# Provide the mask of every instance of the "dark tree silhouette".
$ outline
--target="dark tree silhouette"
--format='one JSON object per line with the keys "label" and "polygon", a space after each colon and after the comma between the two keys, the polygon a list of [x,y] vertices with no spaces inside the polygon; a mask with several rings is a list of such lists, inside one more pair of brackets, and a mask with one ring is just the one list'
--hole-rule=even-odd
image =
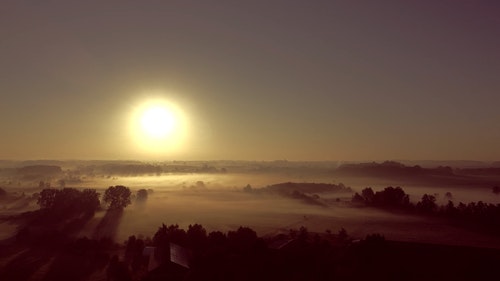
{"label": "dark tree silhouette", "polygon": [[437,209],[436,200],[435,196],[432,195],[424,194],[420,202],[417,203],[417,209],[423,212],[428,213],[432,213]]}
{"label": "dark tree silhouette", "polygon": [[130,268],[135,272],[143,268],[147,265],[147,259],[142,255],[145,245],[144,241],[142,239],[138,239],[134,236],[130,236],[126,243],[125,256],[125,262],[130,265]]}
{"label": "dark tree silhouette", "polygon": [[138,202],[143,202],[147,200],[148,196],[148,191],[145,189],[141,189],[137,191],[136,200]]}
{"label": "dark tree silhouette", "polygon": [[347,231],[343,228],[341,228],[338,233],[337,236],[340,241],[345,241],[348,237]]}
{"label": "dark tree silhouette", "polygon": [[43,209],[55,211],[69,215],[70,214],[80,214],[84,213],[88,215],[93,215],[100,205],[99,196],[95,189],[85,189],[82,191],[72,188],[66,188],[62,189],[45,189],[40,192],[37,203]]}
{"label": "dark tree silhouette", "polygon": [[209,243],[213,246],[218,246],[222,245],[227,241],[227,237],[223,232],[219,231],[213,231],[208,234],[208,239]]}
{"label": "dark tree silhouette", "polygon": [[411,205],[409,199],[409,195],[405,193],[403,189],[399,187],[394,188],[390,186],[391,187],[387,187],[382,191],[375,192],[369,187],[362,190],[362,195],[355,193],[352,199],[352,202],[359,203],[363,203],[383,208],[397,208],[402,209],[409,208]]}
{"label": "dark tree silhouette", "polygon": [[187,235],[185,230],[180,228],[177,224],[173,225],[165,226],[167,225],[163,224],[162,225],[155,234],[153,238],[153,245],[158,248],[155,251],[155,256],[159,261],[164,262],[169,260],[170,254],[170,242],[175,243],[182,246],[186,246]]}
{"label": "dark tree silhouette", "polygon": [[451,192],[446,192],[445,194],[445,198],[449,200],[452,200],[453,198],[453,196]]}
{"label": "dark tree silhouette", "polygon": [[186,232],[189,245],[194,249],[196,250],[202,248],[206,245],[207,241],[207,233],[205,229],[202,225],[198,224],[193,224],[195,225],[189,225],[187,232]]}
{"label": "dark tree silhouette", "polygon": [[38,198],[37,203],[42,208],[51,208],[55,206],[56,200],[57,190],[53,189],[45,189],[41,191]]}
{"label": "dark tree silhouette", "polygon": [[71,209],[75,210],[80,208],[82,205],[80,201],[81,192],[80,191],[73,188],[65,188],[60,190],[56,190],[56,193],[55,208],[61,210],[67,210]]}
{"label": "dark tree silhouette", "polygon": [[454,203],[450,200],[449,200],[446,206],[443,207],[443,211],[446,216],[451,217],[456,217],[458,213],[458,211],[454,205]]}
{"label": "dark tree silhouette", "polygon": [[252,229],[248,227],[244,227],[240,226],[237,231],[229,231],[227,235],[228,240],[232,247],[239,250],[244,252],[247,251],[252,248],[255,244],[258,238],[256,232]]}
{"label": "dark tree silhouette", "polygon": [[252,186],[249,184],[247,184],[243,189],[244,192],[252,192],[253,190]]}
{"label": "dark tree silhouette", "polygon": [[374,198],[375,194],[372,188],[370,187],[368,187],[362,190],[362,192],[361,196],[362,196],[366,203],[372,203]]}
{"label": "dark tree silhouette", "polygon": [[394,188],[395,187],[387,187],[382,191],[376,192],[373,198],[373,204],[384,207],[392,207],[403,208],[409,206],[409,196],[404,192],[402,188],[398,187]]}
{"label": "dark tree silhouette", "polygon": [[121,185],[116,185],[118,186],[110,186],[105,192],[103,198],[104,202],[108,203],[110,209],[122,209],[131,204],[131,192],[129,188]]}
{"label": "dark tree silhouette", "polygon": [[80,201],[81,205],[87,210],[87,212],[92,214],[99,208],[100,204],[99,197],[99,193],[97,193],[95,189],[85,189],[81,192]]}
{"label": "dark tree silhouette", "polygon": [[365,203],[365,201],[363,197],[358,193],[356,192],[353,196],[351,201],[355,203]]}

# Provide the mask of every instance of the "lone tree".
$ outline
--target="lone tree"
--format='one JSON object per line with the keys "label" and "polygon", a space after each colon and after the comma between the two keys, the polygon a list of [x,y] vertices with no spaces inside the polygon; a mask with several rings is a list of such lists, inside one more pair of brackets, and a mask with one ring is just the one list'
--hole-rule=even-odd
{"label": "lone tree", "polygon": [[142,202],[146,201],[148,197],[148,193],[146,189],[141,189],[137,191],[136,197],[136,201],[138,202]]}
{"label": "lone tree", "polygon": [[104,202],[108,203],[110,209],[122,209],[131,204],[131,192],[129,188],[121,185],[116,185],[118,186],[111,186],[105,191],[104,196],[103,198]]}

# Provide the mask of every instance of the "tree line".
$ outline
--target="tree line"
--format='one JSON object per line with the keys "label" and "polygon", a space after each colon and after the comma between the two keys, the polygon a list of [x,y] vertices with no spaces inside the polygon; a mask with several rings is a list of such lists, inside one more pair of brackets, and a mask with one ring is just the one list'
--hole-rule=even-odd
{"label": "tree line", "polygon": [[[500,234],[500,204],[485,203],[481,201],[466,203],[460,202],[456,205],[452,200],[448,200],[448,204],[439,206],[436,202],[436,198],[434,195],[424,194],[421,199],[415,204],[409,201],[409,195],[400,187],[392,187],[390,186],[381,191],[374,192],[371,187],[364,188],[360,193],[355,193],[352,198],[352,203],[380,208],[394,210],[401,210],[424,215],[443,217],[494,231],[495,233]],[[452,197],[449,193],[447,197]]]}
{"label": "tree line", "polygon": [[[37,203],[42,210],[50,210],[71,213],[88,213],[93,215],[101,206],[100,195],[95,189],[86,189],[80,190],[73,188],[64,188],[60,189],[44,188],[38,195]],[[121,185],[111,186],[106,189],[102,198],[102,202],[107,205],[109,209],[122,209],[131,204],[131,199],[132,193],[129,188]],[[149,193],[144,189],[137,190],[137,201],[143,201],[147,199]]]}

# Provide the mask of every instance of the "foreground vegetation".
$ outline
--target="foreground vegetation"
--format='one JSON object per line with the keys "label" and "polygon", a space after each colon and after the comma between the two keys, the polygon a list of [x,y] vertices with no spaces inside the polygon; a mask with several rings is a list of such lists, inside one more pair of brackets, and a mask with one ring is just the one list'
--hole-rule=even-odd
{"label": "foreground vegetation", "polygon": [[[137,191],[134,198],[129,188],[119,185],[109,187],[102,196],[94,189],[63,188],[59,189],[45,188],[35,196],[40,209],[3,219],[19,225],[19,230],[14,237],[0,242],[0,280],[239,280],[466,280],[480,280],[500,276],[495,266],[500,260],[500,250],[388,241],[381,234],[371,234],[360,240],[354,240],[344,228],[335,233],[328,230],[323,233],[309,232],[306,227],[294,228],[288,232],[260,238],[252,228],[242,226],[227,232],[216,231],[208,232],[201,224],[191,224],[185,230],[176,224],[162,224],[152,237],[130,236],[125,243],[116,243],[114,239],[124,208],[133,203],[141,204],[148,200],[148,192],[144,189]],[[464,221],[483,226],[489,230],[498,228],[498,205],[478,203],[438,206],[434,196],[425,194],[417,204],[410,203],[409,195],[399,188],[388,187],[375,193],[370,187],[353,196],[354,205],[375,207],[392,211],[409,212],[424,216],[437,216],[456,221]],[[321,201],[305,193],[335,190],[351,191],[344,186],[327,184],[307,184],[308,190],[302,184],[284,183],[257,190],[247,186],[243,190],[250,193],[273,192],[310,204]],[[94,218],[95,213],[104,210],[105,214],[96,226],[92,235],[85,237],[79,235],[81,229]],[[171,257],[180,254],[181,262]]]}
{"label": "foreground vegetation", "polygon": [[[483,280],[500,276],[495,266],[500,260],[500,251],[496,250],[386,241],[383,236],[377,234],[371,235],[360,241],[352,241],[344,229],[335,234],[309,233],[304,227],[275,237],[258,237],[252,229],[244,227],[225,233],[217,231],[208,233],[201,225],[195,224],[184,230],[175,225],[161,225],[152,239],[131,236],[123,246],[106,239],[75,238],[63,241],[45,240],[40,236],[31,236],[14,242],[8,246],[1,246],[2,256],[22,248],[26,250],[11,258],[0,271],[2,280],[43,280],[263,280]],[[170,261],[170,243],[178,245],[188,253],[189,268]],[[156,247],[155,257],[159,262],[158,266],[148,269],[151,259],[143,254],[146,247]]]}

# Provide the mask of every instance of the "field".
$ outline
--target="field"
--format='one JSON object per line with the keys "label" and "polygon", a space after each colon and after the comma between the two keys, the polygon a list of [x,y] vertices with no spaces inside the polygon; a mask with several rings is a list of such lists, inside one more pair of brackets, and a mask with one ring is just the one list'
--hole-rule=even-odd
{"label": "field", "polygon": [[[500,198],[485,187],[464,187],[463,185],[433,186],[396,180],[373,178],[320,176],[288,173],[247,173],[233,174],[186,173],[174,174],[139,176],[88,177],[82,182],[70,186],[78,188],[95,188],[101,193],[110,185],[125,185],[134,192],[143,188],[149,190],[149,199],[143,204],[133,204],[126,208],[114,234],[116,241],[125,241],[131,234],[150,238],[161,224],[178,224],[186,229],[189,224],[200,223],[210,231],[214,230],[229,231],[241,226],[249,226],[263,236],[281,233],[304,226],[310,231],[324,233],[328,230],[334,232],[342,228],[346,229],[353,238],[362,238],[371,233],[381,233],[389,240],[500,248],[500,242],[497,237],[469,229],[460,228],[442,219],[403,214],[367,207],[354,207],[349,204],[353,193],[367,186],[380,190],[388,186],[401,186],[410,196],[411,201],[418,201],[424,193],[436,195],[438,204],[445,204],[448,200],[443,196],[447,192],[452,192],[454,202],[483,201],[489,203],[500,203]],[[251,194],[243,192],[243,187],[249,184],[256,190],[272,184],[288,181],[342,183],[352,188],[352,192],[330,193],[319,194],[322,199],[329,200],[326,207],[309,204],[274,194]],[[36,200],[14,200],[3,204],[0,214],[3,217],[37,209]],[[84,226],[80,235],[90,237],[99,221],[105,215],[103,210]],[[15,234],[16,226],[4,221],[0,226],[0,238],[4,239]],[[18,194],[25,193],[26,198],[41,189],[24,184],[23,186],[10,188],[9,191]]]}
{"label": "field", "polygon": [[[111,274],[120,280],[120,273],[131,278],[122,280],[161,280],[175,276],[190,276],[185,269],[179,271],[168,261],[163,260],[157,270],[150,271],[142,255],[146,245],[155,247],[155,255],[164,251],[165,244],[155,238],[163,225],[178,225],[182,232],[199,223],[204,229],[199,236],[176,236],[171,232],[166,237],[186,247],[196,247],[191,237],[206,237],[204,248],[195,248],[202,262],[191,269],[193,280],[202,280],[195,274],[220,274],[230,267],[232,272],[224,280],[235,280],[245,269],[263,277],[271,270],[275,275],[270,280],[286,280],[297,274],[305,276],[327,275],[335,279],[365,280],[373,274],[384,279],[401,280],[413,275],[425,279],[437,276],[451,280],[465,276],[476,278],[478,273],[496,274],[491,266],[500,260],[500,243],[497,220],[500,196],[497,191],[500,181],[496,168],[479,169],[423,168],[391,162],[348,165],[346,169],[331,163],[193,162],[153,164],[135,162],[104,162],[4,163],[0,168],[0,280],[105,280]],[[124,208],[113,208],[104,202],[104,195],[110,188],[125,185],[131,193],[130,204]],[[290,247],[277,253],[273,245],[285,241],[296,241]],[[434,209],[423,209],[424,198],[433,198]],[[390,190],[403,192],[409,198],[395,200]],[[368,199],[367,187],[372,187],[375,197]],[[253,265],[268,268],[263,272],[253,271]],[[225,239],[219,240],[209,235],[218,232]],[[452,200],[456,208],[444,208]],[[223,248],[217,248],[221,240],[227,242]],[[238,265],[234,264],[233,255],[239,256]],[[94,197],[83,197],[86,189]],[[138,250],[134,257],[130,255],[131,248]],[[456,264],[465,266],[458,271],[454,271]],[[420,265],[425,265],[431,271],[422,271]],[[249,243],[248,237],[260,238]],[[47,194],[55,194],[52,202]],[[274,266],[264,260],[275,262]]]}

